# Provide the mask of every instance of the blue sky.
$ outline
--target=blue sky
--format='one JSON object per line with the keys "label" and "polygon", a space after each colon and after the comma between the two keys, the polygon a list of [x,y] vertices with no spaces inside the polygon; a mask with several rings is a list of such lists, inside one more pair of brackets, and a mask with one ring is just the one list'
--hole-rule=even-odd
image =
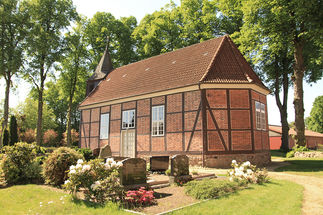
{"label": "blue sky", "polygon": [[[110,12],[117,18],[128,16],[136,16],[138,23],[147,14],[149,14],[159,9],[169,2],[169,0],[73,0],[78,12],[88,17],[92,17],[95,13],[99,11],[104,12]],[[323,80],[319,80],[321,81],[311,85],[304,83],[304,97],[305,113],[305,117],[309,116],[310,111],[315,98],[318,96],[323,95]],[[30,89],[30,85],[21,80],[19,83],[14,81],[15,85],[19,87],[15,91],[11,93],[10,98],[10,107],[18,106],[19,102],[23,102],[27,95]],[[280,116],[278,108],[277,108],[274,96],[267,96],[269,124],[280,125]],[[290,88],[288,100],[288,121],[294,121],[293,94],[293,88]],[[4,99],[4,81],[0,79],[0,89],[2,89],[0,95],[0,99]],[[180,4],[180,0],[174,0],[175,4]]]}

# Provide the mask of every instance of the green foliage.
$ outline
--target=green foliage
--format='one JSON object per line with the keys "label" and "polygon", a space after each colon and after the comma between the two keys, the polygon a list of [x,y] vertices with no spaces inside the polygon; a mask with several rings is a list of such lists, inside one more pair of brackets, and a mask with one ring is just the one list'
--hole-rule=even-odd
{"label": "green foliage", "polygon": [[235,182],[236,181],[231,182],[227,180],[209,179],[203,179],[205,180],[197,181],[195,180],[187,183],[185,186],[185,193],[197,199],[208,199],[217,198],[226,194],[234,192],[240,189],[241,187],[246,186],[246,182],[245,181]]}
{"label": "green foliage", "polygon": [[[20,126],[22,131],[26,131],[29,129],[36,129],[37,125],[38,107],[38,103],[36,99],[32,98],[32,95],[29,95],[25,100],[24,102],[19,104],[16,109],[17,114],[18,123]],[[44,130],[53,129],[57,127],[57,125],[54,119],[55,119],[53,112],[46,103],[44,103],[43,108],[43,128]]]}
{"label": "green foliage", "polygon": [[10,145],[13,145],[18,142],[18,134],[17,121],[15,116],[13,114],[10,119],[10,125],[9,123],[10,131]]}
{"label": "green foliage", "polygon": [[104,203],[109,200],[116,201],[123,199],[123,188],[120,183],[119,173],[119,169],[123,164],[120,162],[116,162],[112,159],[107,159],[106,163],[103,163],[101,159],[97,159],[87,162],[83,162],[83,160],[78,160],[76,166],[72,165],[68,174],[69,178],[66,180],[64,185],[65,189],[74,194],[74,195],[81,190],[85,193],[85,199],[93,202]]}
{"label": "green foliage", "polygon": [[286,158],[290,158],[294,157],[295,152],[300,152],[309,151],[309,149],[305,146],[301,146],[295,145],[292,149],[292,150],[287,153],[286,154]]}
{"label": "green foliage", "polygon": [[77,151],[83,156],[86,161],[89,161],[95,158],[93,155],[92,150],[88,148],[81,148],[75,147],[76,152]]}
{"label": "green foliage", "polygon": [[169,176],[171,175],[171,169],[167,169],[165,172],[166,175]]}
{"label": "green foliage", "polygon": [[9,133],[7,129],[5,129],[3,133],[3,146],[8,146],[9,144]]}
{"label": "green foliage", "polygon": [[323,96],[318,96],[315,100],[313,104],[312,111],[311,109],[310,116],[306,119],[306,123],[309,130],[315,131],[321,133],[323,133]]}
{"label": "green foliage", "polygon": [[51,153],[45,161],[43,165],[43,176],[45,180],[45,183],[53,185],[58,186],[62,185],[67,178],[67,172],[70,166],[76,164],[77,160],[79,159],[83,159],[83,156],[81,155],[73,149],[65,147],[60,147]]}
{"label": "green foliage", "polygon": [[35,162],[36,154],[35,145],[21,142],[19,142],[12,146],[8,146],[4,147],[4,152],[5,154],[2,163],[1,168],[4,174],[5,181],[9,184],[17,184],[36,183],[41,181],[41,169],[39,163]]}
{"label": "green foliage", "polygon": [[[135,61],[136,57],[134,51],[134,42],[131,36],[133,30],[136,25],[136,21],[134,17],[124,18],[121,20],[116,19],[111,13],[101,12],[97,12],[91,19],[87,20],[84,33],[85,39],[90,48],[89,53],[92,60],[90,70],[94,70],[104,52],[107,45],[111,56],[113,66],[117,67],[128,64]],[[107,43],[107,37],[109,38]]]}

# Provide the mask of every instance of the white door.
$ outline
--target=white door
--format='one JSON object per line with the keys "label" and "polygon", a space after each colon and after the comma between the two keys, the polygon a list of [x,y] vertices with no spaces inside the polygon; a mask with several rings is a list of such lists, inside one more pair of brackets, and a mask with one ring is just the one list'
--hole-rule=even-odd
{"label": "white door", "polygon": [[135,129],[129,129],[125,130],[122,130],[121,133],[121,145],[122,149],[121,152],[121,156],[126,157],[131,157],[131,158],[135,157]]}

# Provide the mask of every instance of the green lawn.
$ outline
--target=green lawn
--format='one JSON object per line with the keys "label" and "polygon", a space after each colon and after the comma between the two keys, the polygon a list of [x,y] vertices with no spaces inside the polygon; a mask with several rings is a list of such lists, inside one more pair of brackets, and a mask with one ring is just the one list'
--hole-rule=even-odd
{"label": "green lawn", "polygon": [[303,194],[303,188],[302,186],[292,182],[279,180],[273,180],[269,183],[264,185],[253,185],[249,188],[238,192],[229,196],[205,202],[177,211],[171,214],[210,214],[214,215],[218,214],[225,215],[259,215],[257,214],[266,215],[296,215],[301,214],[301,210]]}
{"label": "green lawn", "polygon": [[270,153],[271,153],[271,157],[274,158],[286,158],[286,153],[282,152],[279,150],[271,150]]}
{"label": "green lawn", "polygon": [[281,172],[285,172],[295,174],[310,176],[323,177],[323,159],[321,158],[303,158],[305,159],[299,158],[291,158],[289,159],[285,159],[285,163],[286,162],[290,163],[290,165],[285,166],[275,169],[275,171]]}
{"label": "green lawn", "polygon": [[119,209],[118,210],[118,206],[114,204],[108,204],[104,207],[99,207],[101,206],[86,203],[82,201],[73,202],[71,196],[57,189],[36,185],[21,185],[17,186],[13,186],[8,188],[0,189],[0,214],[45,214],[75,214],[79,215],[86,214],[129,214]]}

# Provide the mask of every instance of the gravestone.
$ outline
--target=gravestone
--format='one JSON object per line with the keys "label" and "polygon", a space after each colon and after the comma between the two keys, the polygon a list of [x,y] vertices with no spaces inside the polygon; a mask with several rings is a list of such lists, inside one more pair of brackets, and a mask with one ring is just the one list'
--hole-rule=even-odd
{"label": "gravestone", "polygon": [[100,148],[96,148],[92,150],[92,155],[97,158],[99,156],[100,152]]}
{"label": "gravestone", "polygon": [[120,162],[124,163],[123,164],[120,175],[121,183],[123,185],[145,184],[147,179],[146,172],[146,162],[144,159],[138,158],[128,158]]}
{"label": "gravestone", "polygon": [[160,171],[165,172],[169,167],[169,156],[153,156],[151,157],[150,158],[150,171]]}
{"label": "gravestone", "polygon": [[99,158],[103,159],[111,157],[112,155],[111,149],[109,145],[105,145],[107,146],[102,147],[100,151]]}
{"label": "gravestone", "polygon": [[184,155],[174,155],[171,159],[171,176],[179,177],[180,176],[189,175],[189,160],[188,156]]}

